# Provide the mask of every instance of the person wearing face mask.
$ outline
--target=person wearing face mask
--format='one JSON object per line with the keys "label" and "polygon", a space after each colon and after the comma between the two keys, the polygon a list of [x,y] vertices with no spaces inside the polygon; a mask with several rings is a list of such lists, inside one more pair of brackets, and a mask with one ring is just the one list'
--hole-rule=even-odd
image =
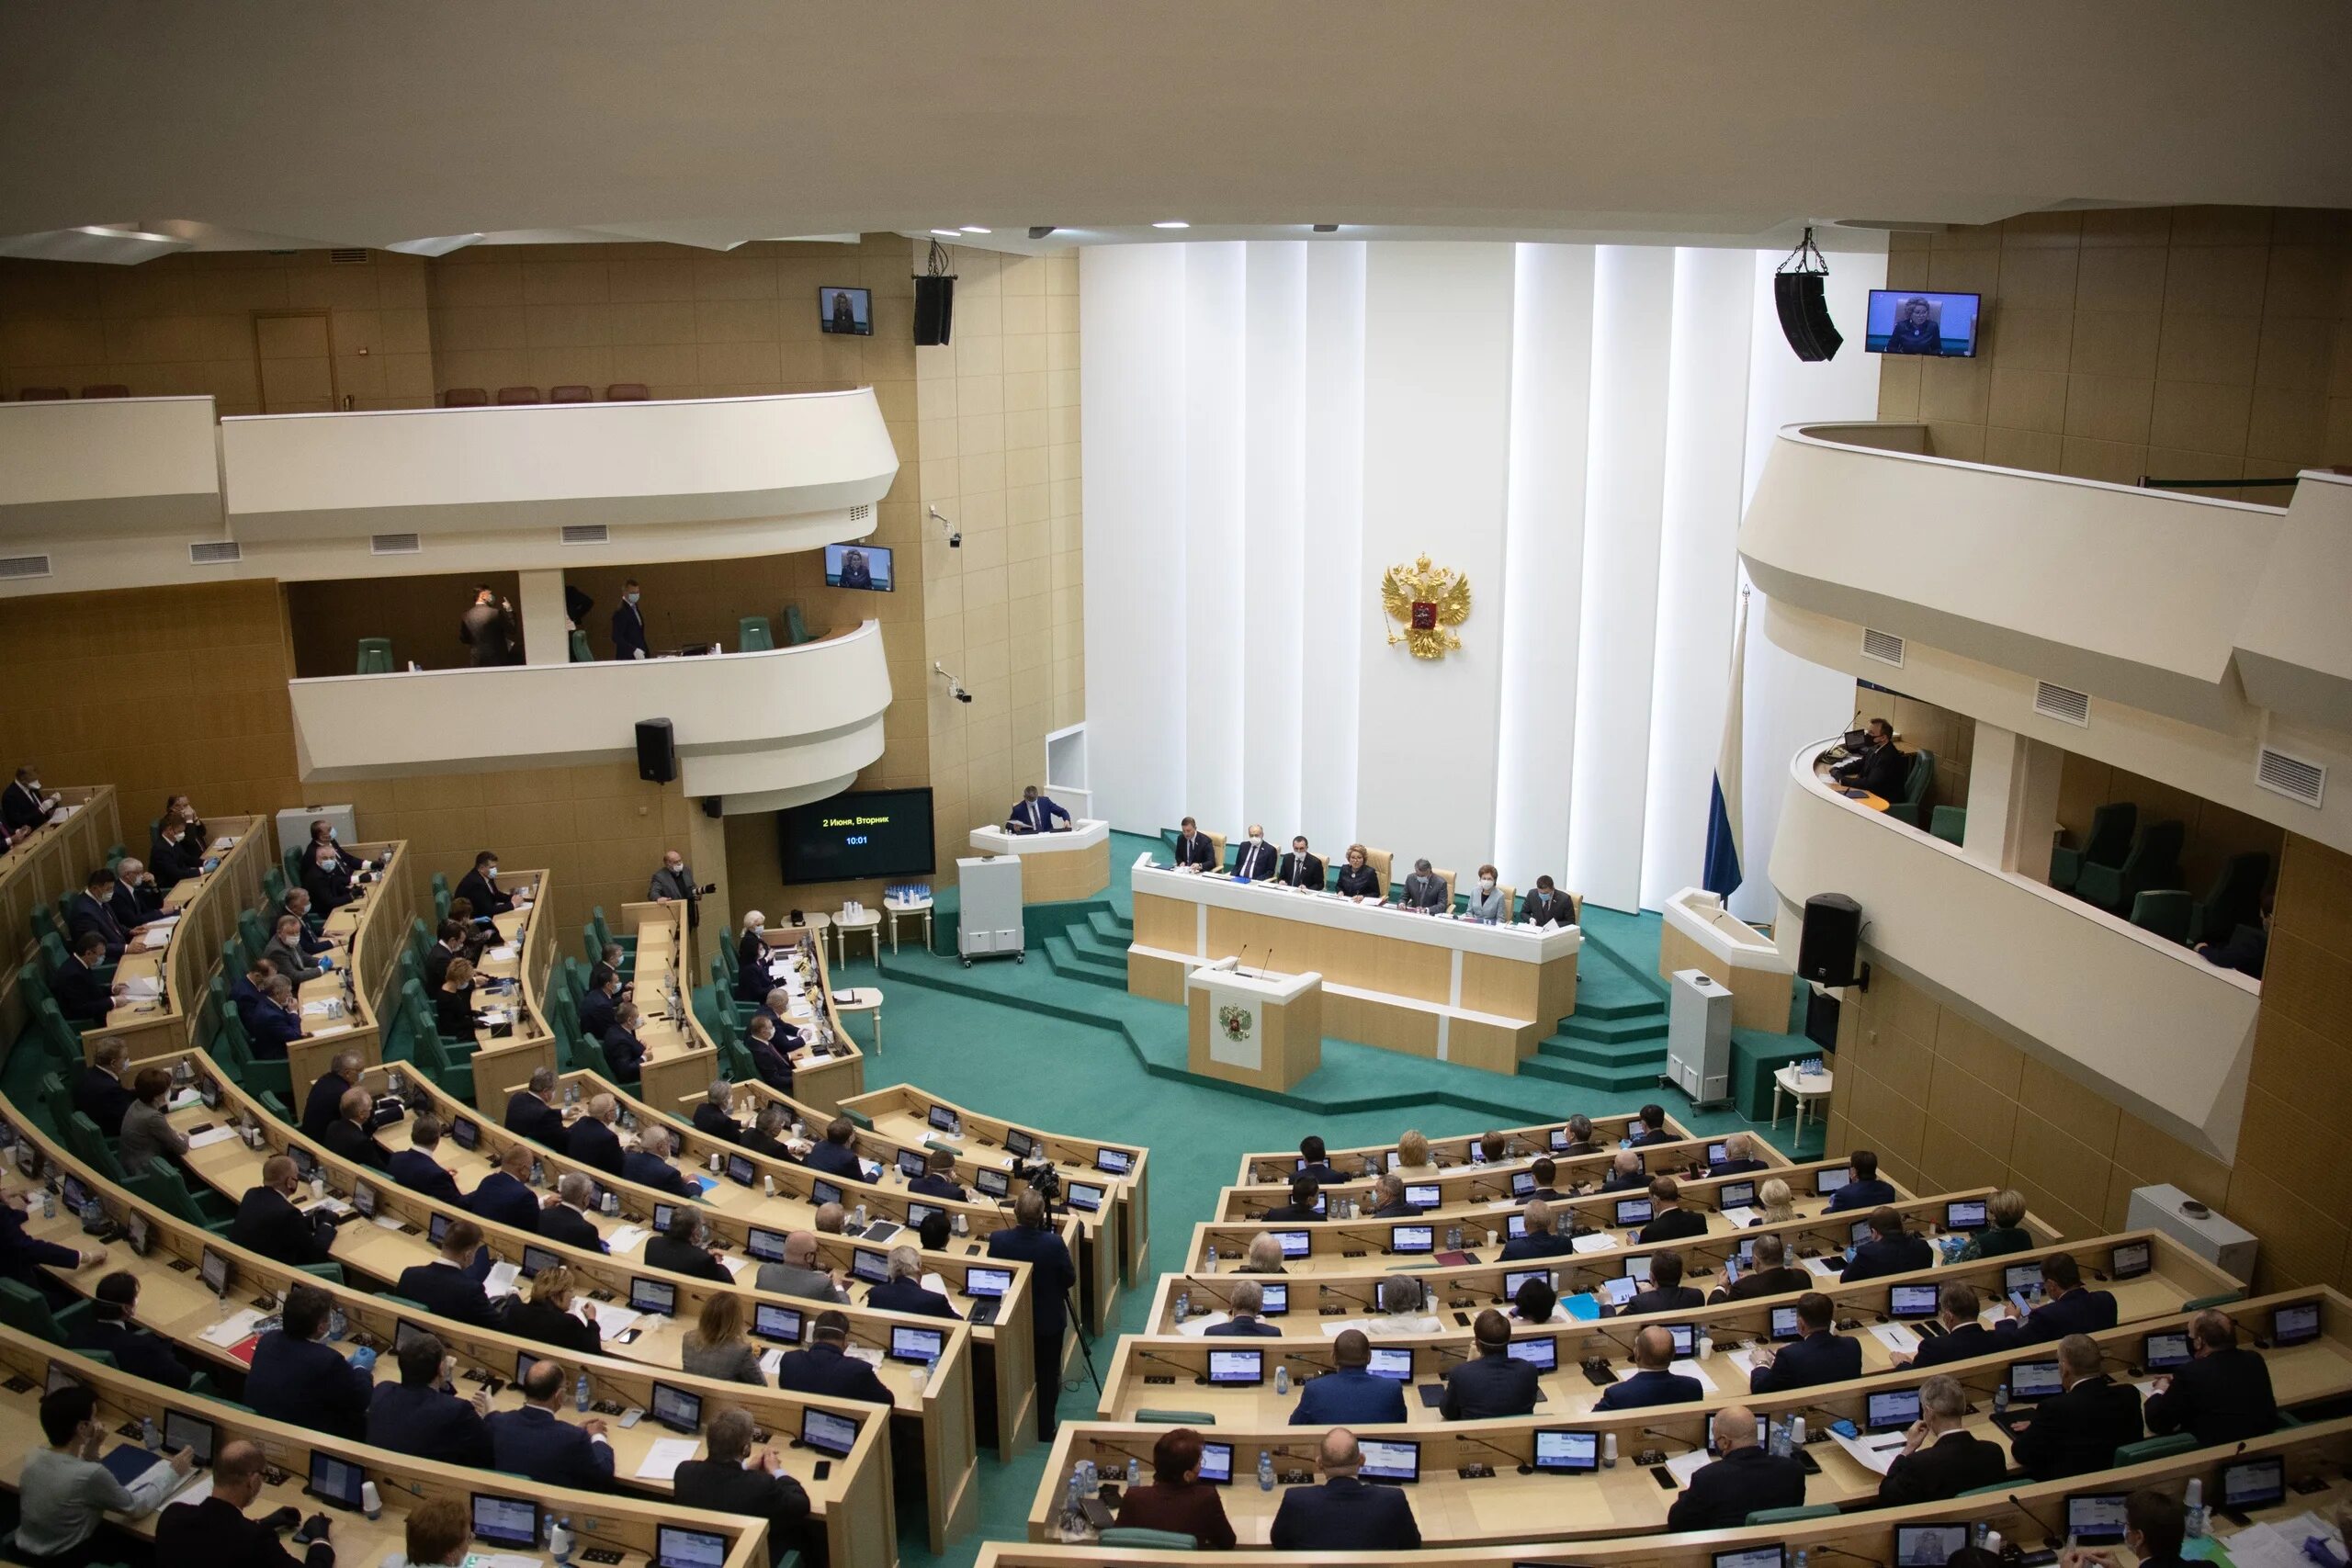
{"label": "person wearing face mask", "polygon": [[1573,898],[1557,890],[1553,878],[1549,874],[1538,876],[1533,890],[1523,897],[1520,917],[1526,923],[1536,926],[1564,926],[1575,924],[1577,919]]}
{"label": "person wearing face mask", "polygon": [[1271,880],[1277,873],[1277,855],[1272,845],[1265,840],[1262,825],[1252,823],[1250,828],[1246,841],[1238,848],[1232,874],[1236,877],[1254,881]]}
{"label": "person wearing face mask", "polygon": [[736,994],[739,999],[754,1005],[762,1000],[774,985],[767,945],[764,940],[764,914],[758,909],[746,912],[737,948],[737,969]]}
{"label": "person wearing face mask", "polygon": [[0,791],[0,819],[12,836],[42,825],[61,801],[54,793],[44,793],[38,771],[29,764],[17,768],[13,781],[5,791]]}
{"label": "person wearing face mask", "polygon": [[115,886],[107,907],[125,933],[135,935],[145,930],[161,912],[162,897],[144,863],[135,857],[126,857],[117,864]]}
{"label": "person wearing face mask", "polygon": [[370,863],[341,846],[333,824],[322,818],[312,821],[310,829],[310,845],[307,852],[314,856],[322,849],[333,851],[347,872],[356,874],[372,869]]}
{"label": "person wearing face mask", "polygon": [[632,578],[625,581],[620,604],[612,614],[611,633],[616,660],[642,660],[650,657],[646,625],[640,607],[640,591],[639,581]]}
{"label": "person wearing face mask", "polygon": [[1477,888],[1468,898],[1467,912],[1471,919],[1488,923],[1498,923],[1510,919],[1509,899],[1498,888],[1498,873],[1495,866],[1488,864],[1479,867]]}
{"label": "person wearing face mask", "polygon": [[1276,879],[1284,885],[1320,892],[1325,887],[1325,867],[1323,860],[1308,852],[1308,840],[1303,835],[1294,837],[1290,854],[1283,855]]}
{"label": "person wearing face mask", "polygon": [[331,843],[315,843],[305,852],[301,871],[303,889],[310,894],[312,907],[323,919],[354,900],[352,871],[344,864],[339,850]]}
{"label": "person wearing face mask", "polygon": [[184,824],[167,816],[156,829],[151,848],[150,863],[157,885],[167,892],[180,882],[202,873],[202,848],[187,838]]}
{"label": "person wearing face mask", "polygon": [[1070,814],[1048,797],[1043,796],[1037,786],[1033,784],[1024,787],[1022,799],[1008,815],[1007,829],[1014,833],[1039,833],[1055,830],[1066,830],[1074,825]]}
{"label": "person wearing face mask", "polygon": [[484,850],[474,856],[473,868],[462,877],[454,891],[454,897],[469,900],[477,919],[486,919],[500,914],[511,912],[514,907],[513,898],[496,890],[497,857],[493,852]]}
{"label": "person wearing face mask", "polygon": [[1401,902],[1406,908],[1440,911],[1448,908],[1450,901],[1445,880],[1435,874],[1429,859],[1421,858],[1414,862],[1414,870],[1404,881],[1401,890]]}
{"label": "person wearing face mask", "polygon": [[650,878],[649,898],[661,903],[684,901],[687,907],[688,930],[699,929],[699,898],[716,891],[716,884],[698,885],[680,852],[672,849],[665,852],[663,863]]}

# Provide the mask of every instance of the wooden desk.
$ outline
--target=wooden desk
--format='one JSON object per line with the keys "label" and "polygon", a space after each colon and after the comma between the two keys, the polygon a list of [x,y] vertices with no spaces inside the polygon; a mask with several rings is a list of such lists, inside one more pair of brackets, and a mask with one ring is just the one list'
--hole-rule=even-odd
{"label": "wooden desk", "polygon": [[[800,984],[800,1004],[786,1015],[797,1025],[821,1013],[832,1041],[832,1054],[820,1058],[810,1053],[795,1055],[795,1097],[830,1118],[841,1104],[864,1091],[864,1052],[845,1031],[832,1004],[829,968],[821,934],[831,922],[820,913],[811,913],[803,928],[764,928],[763,940],[773,956],[779,948],[792,950],[797,955],[789,959]],[[691,1024],[699,1034],[703,1028],[697,1018]]]}
{"label": "wooden desk", "polygon": [[546,870],[525,870],[502,874],[503,889],[516,902],[514,910],[492,918],[497,940],[476,965],[477,976],[518,981],[520,1010],[509,1036],[482,1041],[470,1059],[477,1102],[489,1104],[494,1113],[503,1108],[504,1093],[496,1086],[526,1084],[535,1069],[557,1066],[556,1043],[548,1007],[562,928],[558,888]]}
{"label": "wooden desk", "polygon": [[[1566,1120],[1534,1125],[1497,1129],[1507,1140],[1505,1165],[1548,1152],[1556,1157],[1568,1142]],[[1409,1177],[1434,1176],[1447,1167],[1467,1167],[1472,1163],[1471,1148],[1484,1134],[1474,1134],[1429,1138],[1433,1163],[1416,1168],[1396,1167],[1399,1173]],[[1243,1154],[1236,1184],[1286,1182],[1300,1157],[1295,1149]],[[1393,1142],[1327,1150],[1327,1159],[1337,1170],[1364,1169],[1367,1175],[1376,1174],[1373,1162],[1385,1170],[1397,1145]],[[1591,1142],[1612,1152],[1631,1133],[1639,1116],[1625,1112],[1592,1118]],[[1664,1126],[1679,1141],[1688,1141],[1694,1135],[1669,1113]],[[1784,1157],[1758,1140],[1757,1157],[1785,1164]]]}
{"label": "wooden desk", "polygon": [[403,840],[351,846],[353,852],[380,867],[356,900],[327,918],[322,934],[334,943],[338,974],[314,981],[300,993],[306,1001],[347,983],[350,1011],[341,1030],[312,1030],[288,1047],[289,1107],[299,1114],[313,1082],[331,1069],[334,1058],[346,1051],[358,1051],[364,1064],[372,1066],[382,1059],[382,1021],[397,1004],[398,958],[415,914],[417,876]]}
{"label": "wooden desk", "polygon": [[969,835],[969,847],[978,853],[1020,859],[1023,905],[1085,899],[1102,892],[1110,885],[1109,825],[1105,820],[1074,820],[1069,831],[1014,833],[1001,824],[974,829]]}
{"label": "wooden desk", "polygon": [[1324,1030],[1336,1037],[1510,1074],[1574,1009],[1579,928],[1487,925],[1407,911],[1401,908],[1160,867],[1147,852],[1132,870],[1136,935],[1128,954],[1129,990],[1155,999],[1182,1002],[1186,976],[1198,965],[1245,949],[1274,952],[1292,971],[1312,970],[1324,977]]}
{"label": "wooden desk", "polygon": [[181,916],[160,949],[129,948],[116,972],[115,980],[161,979],[163,989],[159,1001],[119,1006],[110,1012],[104,1029],[88,1031],[82,1041],[86,1055],[102,1037],[121,1037],[135,1057],[174,1049],[207,1035],[217,1025],[205,983],[220,962],[223,944],[236,929],[239,913],[262,902],[262,873],[270,863],[268,822],[255,816],[217,818],[206,826],[213,846],[227,838],[231,846],[218,852],[212,871],[181,880],[164,897],[164,911]]}
{"label": "wooden desk", "polygon": [[10,955],[0,974],[0,1026],[11,1039],[25,1026],[25,1008],[17,992],[18,968],[40,956],[30,916],[35,907],[53,907],[57,898],[82,891],[90,870],[106,863],[108,850],[121,840],[116,794],[111,785],[62,787],[54,789],[62,806],[73,807],[64,820],[38,827],[0,854],[0,931],[9,933],[1,951]]}
{"label": "wooden desk", "polygon": [[1698,968],[1733,992],[1733,1025],[1738,1028],[1783,1033],[1788,1028],[1794,981],[1794,964],[1781,955],[1771,938],[1729,914],[1718,897],[1698,887],[1679,890],[1664,906],[1657,975],[1668,982],[1677,971]]}

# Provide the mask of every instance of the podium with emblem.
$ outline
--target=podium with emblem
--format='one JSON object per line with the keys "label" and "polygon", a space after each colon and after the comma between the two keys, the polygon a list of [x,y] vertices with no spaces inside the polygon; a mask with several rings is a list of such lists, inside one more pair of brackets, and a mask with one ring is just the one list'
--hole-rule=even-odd
{"label": "podium with emblem", "polygon": [[1228,1082],[1284,1091],[1320,1067],[1322,983],[1320,974],[1310,972],[1290,975],[1256,970],[1241,972],[1230,957],[1195,967],[1186,981],[1190,1035],[1188,1067],[1193,1073]]}

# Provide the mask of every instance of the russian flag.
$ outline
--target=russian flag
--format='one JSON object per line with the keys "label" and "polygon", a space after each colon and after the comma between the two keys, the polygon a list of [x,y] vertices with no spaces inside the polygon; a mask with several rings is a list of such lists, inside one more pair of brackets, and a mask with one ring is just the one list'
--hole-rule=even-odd
{"label": "russian flag", "polygon": [[1745,649],[1748,591],[1743,586],[1736,616],[1734,645],[1723,736],[1713,784],[1704,852],[1702,886],[1725,899],[1742,884],[1740,805],[1742,790],[1742,767]]}

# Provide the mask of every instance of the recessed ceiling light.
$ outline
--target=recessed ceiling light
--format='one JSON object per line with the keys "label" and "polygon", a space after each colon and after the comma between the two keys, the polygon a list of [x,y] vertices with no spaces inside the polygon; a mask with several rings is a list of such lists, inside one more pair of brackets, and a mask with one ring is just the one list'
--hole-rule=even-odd
{"label": "recessed ceiling light", "polygon": [[1167,230],[1181,230],[1189,228],[1189,223],[1184,220],[1162,220],[1154,222],[1152,226],[1157,229]]}
{"label": "recessed ceiling light", "polygon": [[961,226],[961,231],[965,233],[980,234],[988,234],[991,232],[991,229],[982,226],[969,224]]}
{"label": "recessed ceiling light", "polygon": [[1317,223],[1312,225],[1313,231],[1319,233],[1336,232],[1340,226],[1335,223]]}
{"label": "recessed ceiling light", "polygon": [[934,228],[929,231],[933,235],[949,238],[961,238],[961,231],[953,229],[944,229]]}

